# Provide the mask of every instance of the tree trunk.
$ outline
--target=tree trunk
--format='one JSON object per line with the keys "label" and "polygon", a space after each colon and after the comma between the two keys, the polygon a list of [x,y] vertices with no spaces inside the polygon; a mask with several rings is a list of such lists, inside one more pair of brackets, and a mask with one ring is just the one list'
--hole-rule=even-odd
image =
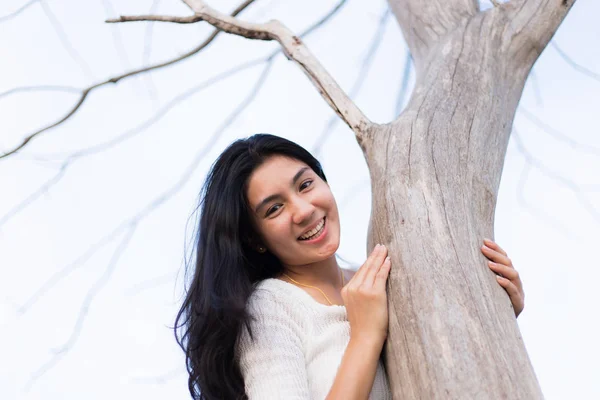
{"label": "tree trunk", "polygon": [[478,10],[475,2],[464,0],[443,1],[389,0],[413,54],[417,76],[416,86],[406,110],[391,124],[370,126],[360,142],[369,166],[372,185],[372,211],[368,247],[381,242],[389,246],[392,268],[388,286],[390,329],[385,351],[386,365],[395,399],[538,399],[543,397],[523,343],[508,296],[496,281],[479,249],[484,237],[492,238],[495,206],[505,154],[515,112],[528,74],[533,64],[572,5],[572,1],[514,1],[484,12]]}

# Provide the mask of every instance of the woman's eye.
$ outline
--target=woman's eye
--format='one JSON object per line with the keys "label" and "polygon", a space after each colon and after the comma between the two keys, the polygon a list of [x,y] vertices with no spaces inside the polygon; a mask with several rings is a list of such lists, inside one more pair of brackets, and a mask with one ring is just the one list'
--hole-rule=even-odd
{"label": "woman's eye", "polygon": [[268,216],[272,214],[278,210],[281,206],[279,204],[275,204],[277,205],[274,205],[270,208],[267,211],[266,216]]}
{"label": "woman's eye", "polygon": [[312,180],[308,180],[304,182],[303,182],[300,187],[300,189],[301,191],[305,189],[310,186],[313,182]]}

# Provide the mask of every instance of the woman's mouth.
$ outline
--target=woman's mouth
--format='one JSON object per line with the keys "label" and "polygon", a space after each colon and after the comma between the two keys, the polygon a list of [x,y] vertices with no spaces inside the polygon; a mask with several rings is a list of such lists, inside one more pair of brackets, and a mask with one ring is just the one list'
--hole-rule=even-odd
{"label": "woman's mouth", "polygon": [[298,238],[299,241],[313,242],[322,237],[326,231],[326,217],[324,217],[321,221],[315,228],[303,235]]}

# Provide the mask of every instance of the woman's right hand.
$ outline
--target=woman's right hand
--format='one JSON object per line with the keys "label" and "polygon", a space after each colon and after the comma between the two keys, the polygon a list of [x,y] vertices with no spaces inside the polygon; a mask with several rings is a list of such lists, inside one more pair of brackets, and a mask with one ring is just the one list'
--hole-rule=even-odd
{"label": "woman's right hand", "polygon": [[387,248],[382,245],[376,245],[374,249],[365,262],[357,271],[351,279],[344,287],[341,292],[346,309],[351,331],[350,336],[352,340],[382,345],[387,337],[388,329],[388,311],[386,285],[392,263],[387,255]]}

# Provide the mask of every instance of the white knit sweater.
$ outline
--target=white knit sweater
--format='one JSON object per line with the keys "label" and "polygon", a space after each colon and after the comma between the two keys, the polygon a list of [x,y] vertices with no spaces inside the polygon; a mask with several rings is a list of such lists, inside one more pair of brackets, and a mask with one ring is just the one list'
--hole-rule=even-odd
{"label": "white knit sweater", "polygon": [[[236,359],[239,364],[244,380],[246,392],[250,400],[288,399],[319,400],[325,398],[332,386],[343,355],[350,338],[350,329],[345,306],[327,306],[318,302],[302,289],[279,279],[267,279],[258,283],[248,302],[248,312],[257,319],[251,325],[254,341],[251,341],[247,329],[242,329],[236,345]],[[371,400],[391,400],[392,398],[382,362],[378,364],[375,380],[369,398]]]}

